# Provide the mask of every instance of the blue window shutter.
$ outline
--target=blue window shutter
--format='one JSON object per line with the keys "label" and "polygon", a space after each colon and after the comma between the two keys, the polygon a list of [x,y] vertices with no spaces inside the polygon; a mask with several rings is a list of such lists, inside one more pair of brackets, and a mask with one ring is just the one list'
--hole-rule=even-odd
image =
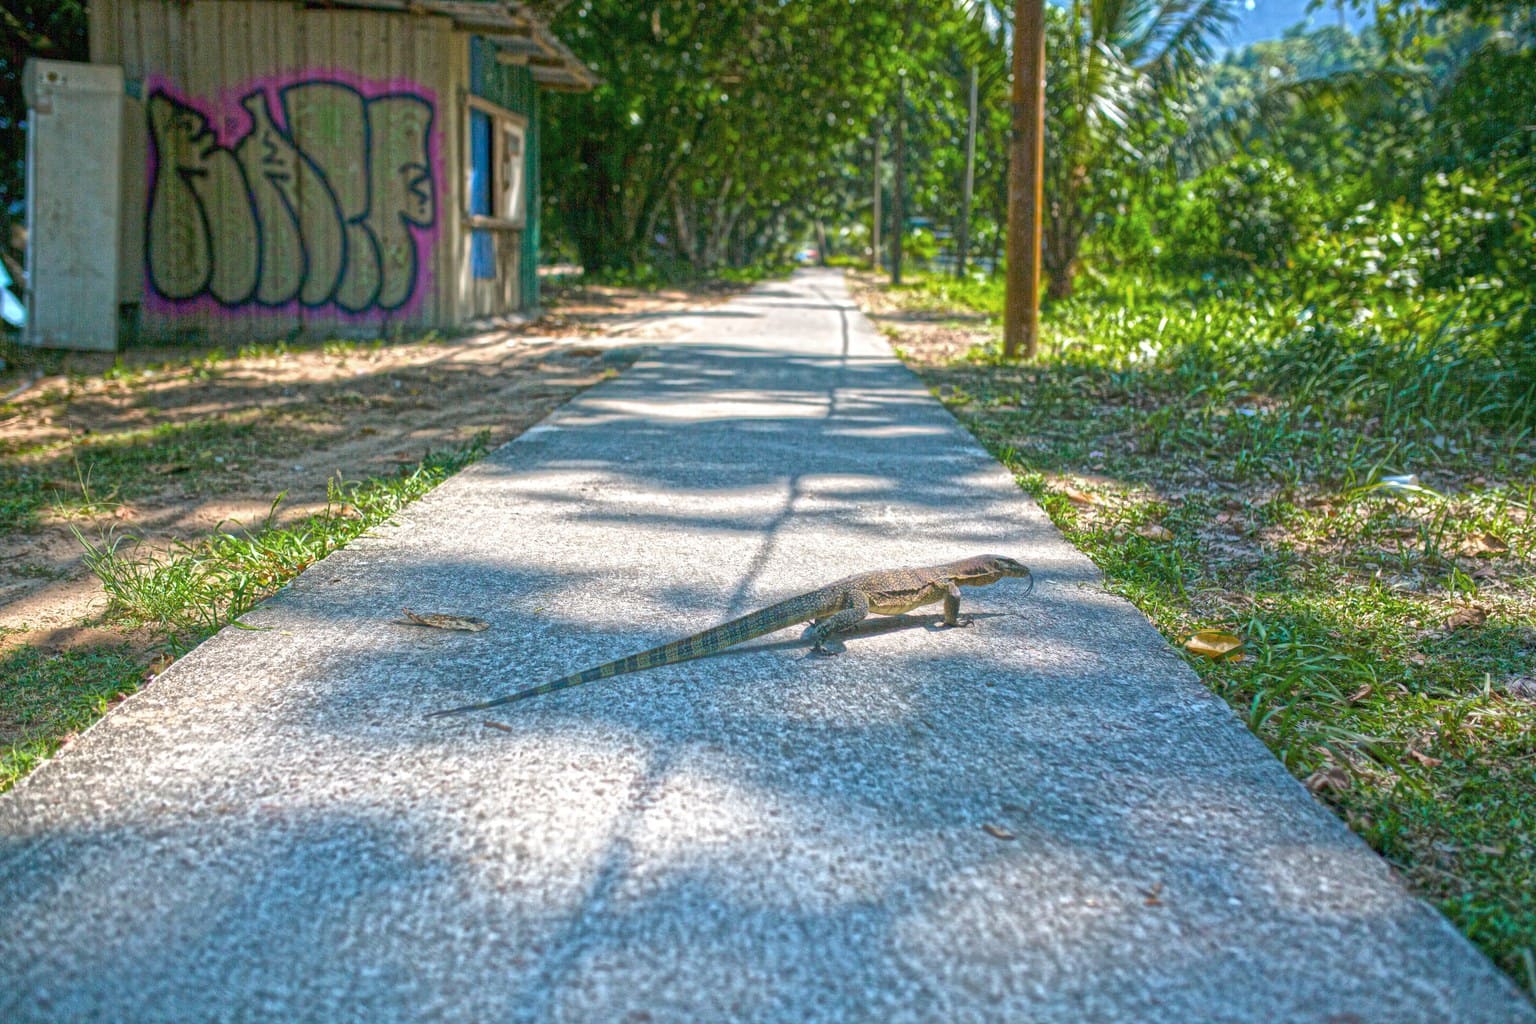
{"label": "blue window shutter", "polygon": [[[470,110],[470,158],[469,211],[472,215],[490,216],[492,212],[492,118],[482,110]],[[477,279],[494,279],[496,275],[495,244],[490,232],[482,229],[472,231],[471,244],[472,275]]]}

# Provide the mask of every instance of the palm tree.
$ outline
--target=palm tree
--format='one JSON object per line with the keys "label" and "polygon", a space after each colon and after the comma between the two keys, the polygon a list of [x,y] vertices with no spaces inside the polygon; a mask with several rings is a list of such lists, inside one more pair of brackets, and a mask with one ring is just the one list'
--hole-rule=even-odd
{"label": "palm tree", "polygon": [[1214,43],[1235,18],[1234,0],[1073,0],[1064,10],[1051,5],[1047,13],[1047,120],[1043,265],[1049,277],[1049,296],[1062,299],[1072,293],[1082,243],[1094,223],[1113,203],[1115,186],[1125,187],[1136,166],[1152,158],[1141,144],[1153,137],[1149,129],[1196,77],[1202,63],[1210,59]]}

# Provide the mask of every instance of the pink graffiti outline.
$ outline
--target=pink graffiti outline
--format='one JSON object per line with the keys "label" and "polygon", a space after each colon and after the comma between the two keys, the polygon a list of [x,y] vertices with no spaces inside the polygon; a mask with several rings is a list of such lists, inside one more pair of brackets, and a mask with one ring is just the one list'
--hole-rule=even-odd
{"label": "pink graffiti outline", "polygon": [[[257,91],[264,92],[274,124],[286,134],[290,131],[281,99],[284,88],[307,83],[332,83],[349,87],[369,102],[390,95],[409,95],[425,101],[433,111],[432,127],[428,134],[428,156],[434,187],[434,220],[430,226],[407,225],[419,255],[416,284],[408,301],[393,310],[367,309],[353,313],[343,309],[332,300],[320,306],[306,307],[296,298],[282,305],[268,306],[253,302],[230,307],[207,294],[185,299],[169,299],[156,292],[151,281],[147,251],[143,268],[145,309],[161,316],[194,313],[244,320],[254,315],[302,320],[316,314],[348,324],[386,324],[395,319],[407,319],[419,313],[433,289],[435,279],[433,259],[447,213],[445,198],[446,173],[442,157],[444,130],[436,91],[407,78],[369,79],[344,69],[327,68],[254,77],[241,86],[229,86],[217,91],[213,104],[199,101],[164,74],[149,75],[144,82],[144,99],[158,92],[206,117],[218,146],[230,149],[254,129],[253,119],[241,102]],[[152,137],[147,148],[147,189],[158,179],[158,156]],[[146,195],[145,222],[149,214]]]}

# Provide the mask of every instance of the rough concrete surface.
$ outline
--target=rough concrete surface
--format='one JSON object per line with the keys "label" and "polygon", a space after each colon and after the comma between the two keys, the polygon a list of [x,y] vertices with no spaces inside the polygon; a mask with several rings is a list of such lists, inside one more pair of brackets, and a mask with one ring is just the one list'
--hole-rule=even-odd
{"label": "rough concrete surface", "polygon": [[[1385,865],[1295,782],[1129,604],[1106,595],[1092,567],[887,351],[832,274],[808,272],[697,316],[684,343],[665,346],[427,497],[390,526],[317,565],[275,598],[174,666],[0,802],[0,1020],[1332,1022],[1535,1022],[1531,1004],[1436,912],[1407,895]],[[1021,558],[1039,574],[1032,594],[1017,580],[966,593],[974,627],[938,631],[929,615],[852,638],[843,657],[815,658],[792,630],[706,660],[584,686],[477,717],[425,720],[424,712],[505,692],[666,640],[853,572],[995,551]],[[398,624],[401,607],[484,617],[488,631],[454,634]]]}

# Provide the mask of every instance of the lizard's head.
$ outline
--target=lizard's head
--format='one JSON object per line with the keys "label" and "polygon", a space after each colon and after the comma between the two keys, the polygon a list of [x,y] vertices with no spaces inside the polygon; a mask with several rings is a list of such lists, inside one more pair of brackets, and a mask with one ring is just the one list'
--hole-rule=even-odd
{"label": "lizard's head", "polygon": [[1023,564],[1009,557],[997,555],[983,555],[968,559],[964,562],[957,582],[978,585],[986,585],[1001,579],[1011,577],[1021,577],[1032,578],[1030,570]]}

